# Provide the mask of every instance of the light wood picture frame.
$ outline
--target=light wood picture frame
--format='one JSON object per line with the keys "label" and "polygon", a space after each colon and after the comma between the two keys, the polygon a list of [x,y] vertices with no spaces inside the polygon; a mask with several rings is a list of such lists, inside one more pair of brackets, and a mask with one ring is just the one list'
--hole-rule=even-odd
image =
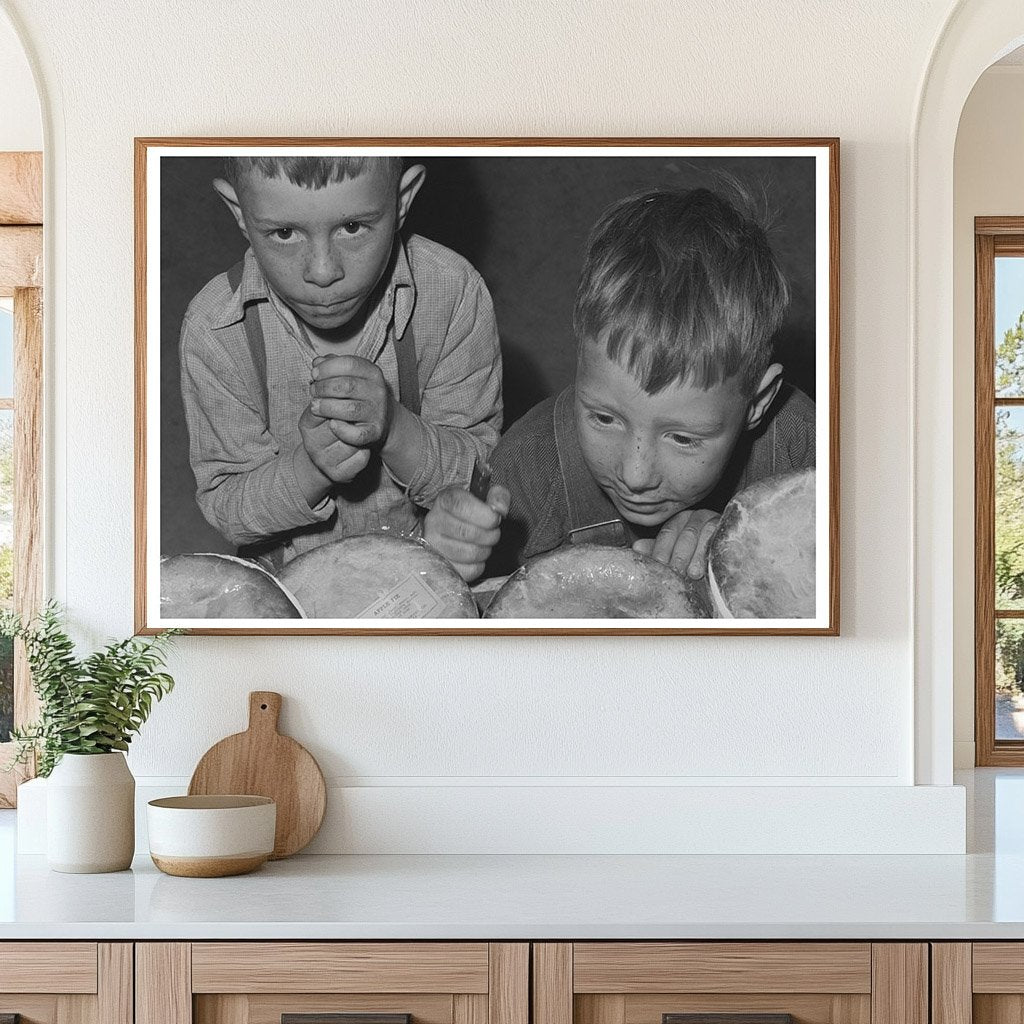
{"label": "light wood picture frame", "polygon": [[[140,138],[135,140],[136,281],[136,631],[152,633],[173,625],[204,634],[420,635],[837,635],[839,631],[839,140],[834,138]],[[616,350],[590,341],[578,348],[572,327],[589,234],[599,220],[607,237],[633,239],[638,205],[703,193],[765,241],[748,311],[713,283],[691,288],[679,306],[702,323],[716,355],[696,354],[676,370],[642,368],[659,329],[663,348],[679,312],[649,297],[644,331],[628,330],[634,306],[617,309]],[[367,291],[344,297],[338,270],[341,233],[372,235],[376,220],[325,220],[316,193],[372,175],[359,169],[366,157],[402,158],[389,230],[398,232]],[[790,502],[792,531],[767,518],[759,535],[736,542],[784,549],[707,567],[707,553],[685,561],[700,533],[700,552],[741,485],[772,477],[759,499],[771,508]],[[637,385],[637,416],[584,412],[574,375],[592,357],[605,384],[622,368]],[[636,487],[622,482],[619,468],[601,477],[603,438],[574,442],[581,418],[650,441]],[[520,509],[530,504],[526,541],[505,564],[526,604],[509,603],[510,584],[486,611],[506,574],[466,565],[479,555],[481,530],[505,546]],[[518,480],[507,511],[492,488],[493,515],[438,494],[471,489],[470,471],[497,443],[495,481]],[[327,421],[344,455],[336,456],[340,474],[355,450],[376,475],[329,479],[319,441],[307,437]],[[517,443],[540,422],[535,446],[506,451],[479,381],[498,377],[506,427]],[[414,524],[391,525],[370,507],[387,486],[409,498]],[[465,337],[479,329],[493,301],[500,358],[487,365]],[[768,336],[770,368],[748,383],[740,338]],[[419,413],[415,471],[383,447]],[[674,417],[677,394],[719,397],[700,426]],[[691,470],[648,468],[670,443],[710,469],[699,479]],[[351,161],[355,171],[283,169],[280,160]],[[407,404],[399,355],[406,322],[415,358]],[[436,301],[425,266],[459,267]],[[301,380],[296,346],[332,381]],[[282,188],[311,203],[286,215],[275,206]],[[594,282],[590,310],[623,293]],[[436,439],[445,431],[474,433],[469,449]],[[473,519],[472,555],[452,539]],[[306,497],[294,527],[281,508]],[[270,603],[233,597],[270,587]],[[306,492],[310,461],[325,488]],[[766,292],[765,280],[782,278],[785,295]],[[456,345],[447,340],[464,320],[472,326]],[[257,305],[258,343],[245,319]],[[544,562],[552,549],[574,564]],[[550,518],[555,540],[536,532]],[[597,523],[597,502],[613,510]]]}

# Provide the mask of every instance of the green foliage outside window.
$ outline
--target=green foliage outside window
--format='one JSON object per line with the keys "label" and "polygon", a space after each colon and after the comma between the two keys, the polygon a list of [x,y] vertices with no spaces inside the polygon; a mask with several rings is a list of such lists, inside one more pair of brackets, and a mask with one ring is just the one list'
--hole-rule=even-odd
{"label": "green foliage outside window", "polygon": [[[995,566],[996,610],[1024,608],[1024,428],[1024,410],[1003,408],[996,408],[995,493],[995,514],[996,562]],[[999,691],[1024,691],[1024,623],[1006,619],[996,621],[996,684]],[[1024,311],[1014,326],[1006,331],[996,350],[996,394],[1001,397],[1024,396]]]}
{"label": "green foliage outside window", "polygon": [[[0,743],[8,742],[14,725],[14,647],[11,638],[0,637]],[[13,419],[8,415],[0,423],[0,520],[10,523],[13,517]],[[13,597],[13,549],[11,543],[6,539],[0,543],[0,608],[10,607]]]}
{"label": "green foliage outside window", "polygon": [[14,691],[13,681],[14,653],[13,638],[0,636],[0,743],[8,742],[14,723],[14,709],[13,705]]}
{"label": "green foliage outside window", "polygon": [[1003,693],[1024,693],[1024,630],[1015,620],[996,619],[996,690]]}

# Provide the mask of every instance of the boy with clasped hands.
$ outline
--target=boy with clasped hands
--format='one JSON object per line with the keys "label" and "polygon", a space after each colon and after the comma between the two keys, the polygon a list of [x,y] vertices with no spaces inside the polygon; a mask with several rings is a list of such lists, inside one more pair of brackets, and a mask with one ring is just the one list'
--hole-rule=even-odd
{"label": "boy with clasped hands", "polygon": [[274,569],[307,550],[343,537],[387,530],[416,535],[424,512],[445,487],[467,487],[476,460],[486,458],[498,440],[502,417],[500,352],[492,302],[480,275],[459,254],[418,235],[404,241],[399,232],[426,175],[422,165],[403,167],[402,158],[367,156],[329,157],[227,157],[223,176],[213,183],[250,245],[241,263],[210,281],[190,303],[181,331],[181,380],[199,506],[210,523],[245,555],[258,556]]}

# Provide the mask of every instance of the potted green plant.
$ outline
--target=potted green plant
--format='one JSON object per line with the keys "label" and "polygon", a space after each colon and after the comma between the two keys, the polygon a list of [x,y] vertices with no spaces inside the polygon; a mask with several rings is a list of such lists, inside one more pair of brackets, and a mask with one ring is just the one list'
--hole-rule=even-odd
{"label": "potted green plant", "polygon": [[123,870],[130,865],[134,851],[134,779],[123,756],[133,736],[150,715],[153,704],[173,689],[173,679],[163,669],[170,639],[181,630],[171,630],[153,637],[116,640],[80,659],[63,624],[59,607],[51,601],[35,619],[25,623],[13,611],[0,612],[0,635],[23,641],[34,690],[40,700],[39,720],[12,732],[17,752],[10,768],[35,754],[38,775],[47,777],[47,858],[51,869],[68,872],[97,872]]}

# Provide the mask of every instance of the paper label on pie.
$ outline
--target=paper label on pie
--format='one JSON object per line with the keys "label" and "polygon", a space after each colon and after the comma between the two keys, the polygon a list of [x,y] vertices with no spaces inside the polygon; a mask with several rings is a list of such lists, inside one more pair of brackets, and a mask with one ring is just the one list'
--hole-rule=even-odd
{"label": "paper label on pie", "polygon": [[357,618],[428,618],[441,616],[445,608],[445,603],[427,584],[418,574],[411,574],[398,583],[393,589],[360,612]]}

